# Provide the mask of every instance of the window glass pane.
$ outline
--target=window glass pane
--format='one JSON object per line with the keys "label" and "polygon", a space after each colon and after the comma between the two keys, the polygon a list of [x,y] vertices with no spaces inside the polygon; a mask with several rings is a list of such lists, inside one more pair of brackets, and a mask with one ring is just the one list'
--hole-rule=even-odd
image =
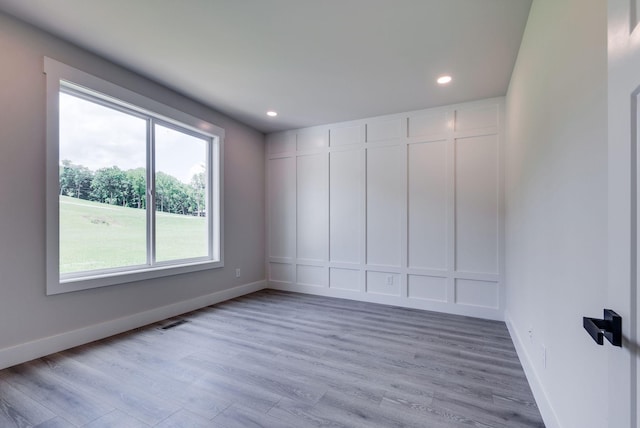
{"label": "window glass pane", "polygon": [[155,131],[156,241],[156,262],[203,257],[209,257],[207,223],[206,196],[207,140],[193,136],[166,126],[155,124]]}
{"label": "window glass pane", "polygon": [[59,223],[60,274],[147,264],[146,228],[146,143],[147,121],[140,118],[61,91],[59,115],[59,185],[60,216]]}

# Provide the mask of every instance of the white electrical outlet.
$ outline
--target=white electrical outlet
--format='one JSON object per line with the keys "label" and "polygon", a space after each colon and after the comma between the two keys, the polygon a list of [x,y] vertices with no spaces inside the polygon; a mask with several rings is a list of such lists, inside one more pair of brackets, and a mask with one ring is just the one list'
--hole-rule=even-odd
{"label": "white electrical outlet", "polygon": [[532,340],[533,342],[533,328],[531,325],[528,330],[528,336],[531,342]]}
{"label": "white electrical outlet", "polygon": [[393,285],[393,277],[392,275],[388,275],[386,279],[387,283],[387,285]]}
{"label": "white electrical outlet", "polygon": [[240,268],[236,268],[235,273],[236,278],[239,278],[241,275],[241,270]]}

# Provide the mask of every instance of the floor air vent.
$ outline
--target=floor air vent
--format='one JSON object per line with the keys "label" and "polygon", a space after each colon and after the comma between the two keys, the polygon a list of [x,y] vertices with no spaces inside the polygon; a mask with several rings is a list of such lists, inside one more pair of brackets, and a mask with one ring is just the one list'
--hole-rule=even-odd
{"label": "floor air vent", "polygon": [[168,330],[181,325],[190,322],[187,320],[181,319],[169,323],[159,328],[161,330]]}

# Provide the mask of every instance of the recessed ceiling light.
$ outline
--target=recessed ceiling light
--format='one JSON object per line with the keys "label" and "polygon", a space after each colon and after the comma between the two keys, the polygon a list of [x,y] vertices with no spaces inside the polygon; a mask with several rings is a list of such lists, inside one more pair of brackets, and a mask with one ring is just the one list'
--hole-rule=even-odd
{"label": "recessed ceiling light", "polygon": [[444,76],[440,76],[437,80],[437,83],[441,85],[447,84],[451,82],[452,81],[452,77],[448,75],[442,75]]}
{"label": "recessed ceiling light", "polygon": [[266,114],[271,117],[275,117],[279,114],[275,111],[270,110],[269,112],[268,110]]}

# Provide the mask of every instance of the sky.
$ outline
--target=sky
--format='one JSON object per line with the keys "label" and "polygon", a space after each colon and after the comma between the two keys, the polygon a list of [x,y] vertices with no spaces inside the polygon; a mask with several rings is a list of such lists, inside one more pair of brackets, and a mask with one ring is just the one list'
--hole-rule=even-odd
{"label": "sky", "polygon": [[[133,169],[146,166],[146,120],[64,93],[60,93],[60,127],[59,160],[68,160],[77,165],[82,165],[93,171],[102,168],[116,166],[123,170]],[[188,184],[194,174],[203,171],[206,160],[206,141],[160,125],[156,125],[156,170],[167,173]]]}

